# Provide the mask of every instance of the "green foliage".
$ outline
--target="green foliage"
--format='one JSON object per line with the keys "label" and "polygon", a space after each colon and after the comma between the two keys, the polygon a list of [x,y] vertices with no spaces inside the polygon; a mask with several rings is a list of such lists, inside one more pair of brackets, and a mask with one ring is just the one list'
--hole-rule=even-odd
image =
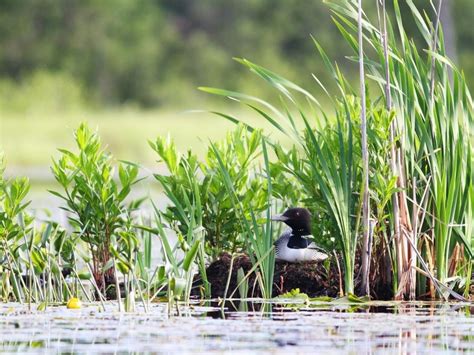
{"label": "green foliage", "polygon": [[42,70],[33,73],[26,79],[18,83],[12,80],[0,80],[0,111],[5,112],[10,112],[23,114],[40,113],[44,112],[49,114],[58,112],[62,113],[76,111],[84,108],[85,104],[85,99],[83,90],[80,83],[73,77],[66,73],[54,73]]}
{"label": "green foliage", "polygon": [[[273,228],[270,219],[273,210],[282,205],[306,205],[314,214],[315,241],[342,254],[346,297],[336,300],[332,304],[367,304],[367,299],[354,296],[354,272],[360,227],[361,163],[359,125],[360,107],[349,79],[332,61],[318,42],[313,41],[339,93],[336,100],[319,78],[314,77],[334,105],[335,117],[330,117],[310,92],[279,75],[244,59],[237,61],[272,86],[282,98],[279,107],[261,98],[232,91],[208,88],[202,90],[242,102],[275,128],[289,137],[295,145],[288,149],[249,126],[241,124],[220,143],[210,143],[205,159],[200,160],[191,151],[180,155],[172,141],[159,138],[150,144],[169,172],[155,175],[171,204],[162,212],[155,207],[154,221],[135,221],[131,213],[141,202],[126,203],[132,187],[139,179],[137,165],[122,162],[115,177],[112,157],[103,150],[99,137],[83,123],[74,134],[78,152],[60,149],[61,157],[53,162],[52,171],[63,191],[52,194],[62,199],[74,231],[71,235],[55,223],[45,223],[36,228],[25,210],[28,204],[25,200],[29,188],[28,179],[5,180],[3,156],[0,161],[0,297],[5,300],[41,302],[39,309],[45,309],[51,302],[64,301],[81,290],[88,297],[81,280],[90,281],[102,303],[105,286],[114,283],[121,308],[117,271],[124,275],[126,310],[133,311],[137,293],[143,303],[166,291],[170,311],[181,299],[189,302],[196,266],[204,284],[206,296],[210,294],[206,274],[206,262],[216,258],[221,251],[247,252],[254,264],[246,276],[241,268],[238,272],[238,291],[246,297],[248,292],[248,275],[254,272],[263,297],[272,297],[274,270]],[[395,193],[408,195],[406,209],[417,229],[413,232],[405,220],[404,238],[414,237],[415,255],[426,273],[430,272],[420,254],[435,268],[436,276],[453,289],[466,294],[471,282],[474,239],[474,195],[473,104],[464,75],[446,56],[441,31],[438,46],[420,54],[419,47],[406,34],[398,4],[395,0],[396,29],[388,24],[390,94],[393,100],[393,111],[381,107],[388,98],[385,91],[384,55],[379,30],[366,18],[364,24],[365,38],[378,59],[365,58],[368,75],[380,91],[366,89],[372,99],[367,100],[371,210],[369,215],[378,222],[374,232],[375,246],[383,245],[392,259],[384,273],[395,276],[394,218],[391,199]],[[353,50],[357,53],[355,4],[347,1],[329,1],[338,29]],[[411,0],[406,2],[422,38],[431,46],[433,24],[421,15]],[[153,236],[159,236],[164,261],[152,271],[151,254]],[[398,177],[389,164],[390,151],[396,148],[402,155],[402,171]],[[391,143],[390,126],[395,123],[401,133]],[[281,297],[309,299],[295,290]],[[91,271],[78,270],[78,256]],[[169,11],[185,11],[178,5],[166,4]],[[235,123],[239,120],[231,115],[215,113]],[[274,151],[277,160],[271,163],[267,146]],[[130,63],[120,63],[119,67],[127,73]],[[70,273],[74,284],[66,281],[64,272]],[[397,186],[397,179],[407,181],[407,186]],[[123,2],[123,9],[133,9],[134,5]],[[418,290],[424,294],[427,288],[424,283]],[[152,22],[147,16],[144,26],[151,26]],[[136,45],[143,50],[146,46],[141,42]],[[83,251],[80,240],[89,248]],[[173,231],[176,235],[176,243],[172,243]]]}
{"label": "green foliage", "polygon": [[272,186],[270,172],[268,153],[264,137],[262,137],[261,142],[264,164],[263,175],[265,176],[266,188],[265,195],[267,203],[265,214],[265,222],[263,223],[258,220],[259,215],[251,204],[244,204],[233,184],[230,173],[226,165],[215,144],[210,144],[218,161],[218,169],[223,177],[223,184],[231,199],[232,205],[236,212],[236,216],[242,227],[242,235],[246,243],[247,247],[246,251],[250,257],[253,265],[252,270],[258,269],[257,276],[259,283],[260,289],[264,298],[271,298],[273,286],[275,256],[273,242],[273,231],[271,222],[272,208]]}
{"label": "green foliage", "polygon": [[[242,251],[246,245],[246,241],[242,234],[243,228],[239,220],[240,216],[233,205],[233,197],[225,188],[224,178],[230,179],[235,194],[243,206],[251,206],[257,214],[266,208],[266,198],[264,182],[255,175],[254,168],[256,160],[261,154],[261,132],[257,130],[248,134],[243,126],[239,126],[236,130],[228,134],[224,141],[214,144],[208,149],[205,160],[201,161],[190,151],[185,155],[178,153],[173,142],[160,137],[154,142],[150,142],[151,147],[158,155],[161,161],[166,164],[169,174],[158,174],[154,176],[159,181],[171,203],[163,215],[168,224],[182,235],[187,235],[189,231],[189,219],[198,220],[197,216],[192,216],[192,212],[201,214],[199,220],[205,231],[205,251],[213,260],[224,250],[232,252]],[[220,167],[220,161],[224,163],[225,175]],[[200,211],[195,210],[198,203],[201,207]],[[251,218],[247,211],[244,218]]]}
{"label": "green foliage", "polygon": [[[359,204],[354,192],[360,190],[360,158],[357,152],[357,140],[353,131],[354,121],[360,112],[354,99],[345,93],[351,90],[344,87],[348,85],[345,78],[329,64],[328,66],[338,81],[344,98],[336,107],[336,124],[333,128],[324,115],[327,126],[319,131],[315,130],[293,92],[302,96],[314,105],[319,105],[318,101],[306,90],[276,74],[247,60],[240,60],[243,64],[279,91],[283,98],[281,110],[261,99],[238,93],[230,93],[224,90],[209,88],[203,88],[206,92],[231,97],[253,107],[250,102],[258,102],[264,109],[254,108],[257,112],[277,129],[292,138],[297,145],[288,153],[277,144],[273,145],[279,161],[273,164],[272,172],[276,172],[277,180],[282,181],[280,174],[290,176],[288,183],[296,182],[298,191],[302,192],[300,199],[292,202],[299,205],[303,201],[309,206],[313,207],[323,221],[318,227],[328,226],[327,219],[331,221],[331,226],[325,230],[316,229],[315,234],[326,239],[326,246],[332,242],[327,238],[334,237],[338,242],[338,247],[342,253],[344,262],[345,288],[347,293],[353,293],[354,289],[353,275],[358,232],[357,223]],[[292,110],[298,113],[304,127],[300,133]],[[288,185],[280,184],[275,196],[281,196],[283,191],[289,189]],[[290,110],[288,104],[292,105]]]}
{"label": "green foliage", "polygon": [[278,296],[277,298],[280,299],[295,299],[308,300],[309,298],[307,294],[301,292],[299,288],[297,288],[289,291]]}
{"label": "green foliage", "polygon": [[[465,245],[467,258],[472,258],[472,166],[473,160],[472,135],[464,134],[472,129],[472,100],[464,77],[445,55],[442,36],[440,48],[422,55],[413,40],[409,40],[402,24],[397,5],[395,11],[400,40],[396,39],[390,23],[388,44],[395,57],[390,60],[389,75],[394,83],[391,91],[396,112],[390,113],[380,107],[385,100],[385,73],[379,69],[385,62],[379,31],[368,18],[364,18],[365,39],[376,52],[376,60],[365,58],[370,77],[381,90],[373,95],[375,104],[366,112],[369,124],[370,188],[371,198],[375,201],[369,214],[378,222],[375,233],[381,236],[386,246],[393,235],[393,215],[390,198],[399,191],[396,184],[398,177],[390,168],[389,153],[393,145],[407,147],[402,174],[407,177],[408,184],[406,194],[416,198],[409,204],[415,219],[421,217],[416,234],[434,235],[438,276],[443,281],[446,277],[449,258],[457,242]],[[213,88],[201,88],[207,92],[242,102],[256,111],[260,116],[295,142],[297,146],[287,151],[276,143],[272,144],[279,161],[272,164],[272,176],[275,180],[275,196],[282,198],[296,181],[295,189],[302,197],[290,193],[287,199],[294,203],[304,203],[317,213],[317,217],[324,221],[330,219],[330,224],[315,222],[316,235],[328,246],[331,242],[326,236],[335,236],[338,243],[334,246],[342,252],[344,263],[345,290],[347,294],[354,293],[353,271],[359,232],[361,179],[360,136],[358,132],[360,109],[353,96],[355,92],[349,80],[327,55],[315,39],[316,48],[339,89],[340,100],[335,100],[319,78],[314,78],[335,105],[336,119],[328,118],[318,101],[309,91],[270,71],[245,59],[237,60],[277,90],[282,98],[279,108],[259,97]],[[335,15],[335,21],[343,37],[357,54],[357,7],[355,3],[335,0],[328,2]],[[410,0],[407,4],[422,38],[431,46],[433,25],[419,13]],[[404,128],[394,142],[390,142],[389,127],[395,119],[397,127]],[[424,188],[418,188],[413,181],[429,186],[430,193],[425,201]],[[239,120],[229,115],[219,114],[234,123]],[[297,122],[298,117],[305,127],[300,131]],[[448,81],[452,71],[453,85]],[[313,117],[319,118],[314,122],[309,119]],[[435,85],[431,88],[432,77]],[[417,202],[427,203],[419,206]]]}
{"label": "green foliage", "polygon": [[[67,270],[74,266],[73,253],[73,242],[66,238],[66,232],[54,223],[44,223],[38,228],[33,223],[33,218],[25,210],[30,202],[24,202],[30,187],[27,178],[17,178],[13,180],[7,180],[3,178],[4,162],[3,155],[0,159],[0,273],[1,277],[0,288],[0,298],[6,301],[12,300],[23,302],[27,298],[30,303],[35,300],[44,300],[46,304],[54,299],[62,300],[71,295],[69,288],[65,285],[62,271]],[[53,281],[57,286],[54,296],[52,289]],[[43,290],[40,284],[40,277],[45,286]]]}
{"label": "green foliage", "polygon": [[[150,227],[141,226],[141,228],[159,237],[162,249],[163,264],[158,266],[155,272],[157,282],[157,286],[161,288],[166,287],[167,297],[169,305],[168,311],[171,312],[172,306],[178,301],[184,299],[187,303],[189,301],[193,279],[195,272],[195,261],[198,255],[202,251],[201,247],[203,242],[203,227],[195,225],[194,219],[189,220],[189,227],[185,236],[179,235],[175,246],[171,245],[171,239],[162,222],[163,213],[153,205],[155,213],[154,224]],[[205,267],[201,261],[200,268]],[[201,275],[205,279],[205,271]],[[191,211],[192,215],[195,212]]]}
{"label": "green foliage", "polygon": [[25,202],[24,200],[29,191],[30,186],[27,178],[19,178],[9,181],[3,179],[4,165],[4,159],[2,155],[0,155],[0,238],[1,242],[5,248],[14,248],[14,245],[23,237],[23,233],[28,231],[28,226],[31,224],[32,220],[25,212],[25,208],[29,205],[30,202]]}
{"label": "green foliage", "polygon": [[[214,259],[223,251],[236,252],[248,252],[254,264],[259,271],[260,288],[264,297],[271,297],[273,278],[274,256],[272,244],[273,238],[270,219],[271,201],[271,185],[269,177],[269,166],[268,153],[260,130],[248,132],[245,126],[239,125],[235,131],[231,132],[223,142],[210,144],[205,161],[200,161],[190,152],[184,156],[178,153],[172,141],[159,138],[153,143],[149,143],[166,165],[170,175],[160,174],[155,175],[171,203],[164,212],[160,214],[175,231],[179,240],[184,239],[188,245],[194,244],[193,233],[200,230],[204,235],[205,245],[200,252],[199,261],[201,275],[206,287],[205,262],[206,255]],[[265,165],[264,169],[260,169],[256,159],[263,154]],[[265,225],[261,225],[261,216],[266,213]],[[163,231],[160,236],[165,239]],[[262,180],[262,174],[267,176]]]}
{"label": "green foliage", "polygon": [[[456,67],[446,54],[443,32],[433,34],[434,25],[430,20],[423,16],[411,0],[407,4],[420,34],[424,39],[429,49],[422,53],[404,30],[405,19],[402,15],[397,0],[394,5],[398,35],[389,22],[388,42],[392,56],[389,61],[389,72],[392,84],[391,92],[397,126],[402,128],[399,142],[405,150],[404,171],[407,175],[407,195],[415,198],[409,202],[412,211],[422,211],[422,219],[417,215],[413,221],[418,228],[417,234],[430,236],[434,243],[436,276],[442,281],[448,280],[448,263],[456,244],[464,245],[467,258],[472,260],[474,235],[472,231],[472,212],[474,203],[471,190],[474,179],[473,170],[473,103],[464,74]],[[383,51],[377,29],[365,23],[366,41],[376,50],[379,58],[383,58]],[[369,75],[383,92],[385,80],[384,73],[380,71],[380,65],[367,59]],[[355,6],[345,3],[339,9],[333,7],[340,18],[351,17],[355,12]],[[350,34],[355,35],[349,20],[343,27]],[[337,5],[341,5],[341,1],[331,1]],[[437,46],[433,48],[433,37]]]}
{"label": "green foliage", "polygon": [[[114,271],[111,267],[111,246],[116,243],[121,242],[129,252],[135,248],[134,242],[127,229],[130,218],[126,209],[125,201],[131,190],[132,185],[137,182],[138,168],[134,165],[122,163],[118,166],[118,182],[114,178],[114,169],[111,156],[103,150],[99,137],[83,123],[75,132],[75,139],[78,150],[77,154],[67,150],[60,149],[62,156],[57,160],[53,162],[52,171],[56,180],[63,189],[62,193],[50,191],[55,195],[61,198],[65,204],[62,208],[70,213],[69,220],[78,236],[88,244],[92,255],[94,278],[100,289],[105,288],[106,283],[111,283],[114,279]],[[123,263],[123,268],[127,268],[128,263]]]}
{"label": "green foliage", "polygon": [[11,181],[5,180],[3,176],[5,168],[5,162],[3,153],[0,153],[0,274],[3,276],[0,284],[0,297],[7,301],[13,291],[16,299],[22,301],[20,290],[21,270],[17,262],[20,253],[20,249],[24,235],[30,231],[32,219],[25,211],[29,203],[24,201],[29,189],[29,183],[27,178],[18,178]]}
{"label": "green foliage", "polygon": [[[246,56],[252,60],[257,60],[308,88],[313,82],[310,72],[322,79],[330,79],[330,74],[312,58],[313,48],[307,37],[312,34],[317,36],[332,58],[338,61],[350,78],[355,78],[355,68],[343,57],[349,46],[338,38],[337,31],[330,31],[331,16],[323,1],[283,0],[243,0],[231,2],[208,0],[125,1],[121,0],[58,1],[4,0],[0,5],[0,77],[11,82],[21,82],[20,86],[12,85],[20,94],[37,71],[45,71],[54,76],[58,73],[74,78],[87,94],[89,99],[100,104],[137,104],[145,107],[165,104],[172,105],[181,104],[184,100],[202,103],[194,88],[199,85],[212,83],[242,91],[256,90],[265,97],[272,95],[269,91],[257,87],[255,82],[243,75],[243,71],[227,59],[233,56]],[[472,27],[469,16],[474,6],[471,0],[451,0],[454,17],[454,39],[459,50],[459,60],[469,78],[473,72]],[[366,2],[364,10],[372,19],[376,18],[376,2]],[[419,42],[414,21],[406,21],[406,32]],[[417,5],[432,14],[429,0],[417,0]],[[404,15],[410,11],[403,0],[402,9]],[[40,108],[44,103],[33,100]],[[49,103],[51,99],[40,93]]]}

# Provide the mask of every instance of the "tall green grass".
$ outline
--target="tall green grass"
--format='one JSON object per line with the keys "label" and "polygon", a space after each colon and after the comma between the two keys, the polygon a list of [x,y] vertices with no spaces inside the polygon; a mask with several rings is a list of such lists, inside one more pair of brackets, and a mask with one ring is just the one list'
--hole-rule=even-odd
{"label": "tall green grass", "polygon": [[[314,132],[314,123],[298,104],[297,99],[289,90],[301,94],[309,101],[318,106],[318,102],[310,93],[272,72],[246,60],[240,60],[244,65],[278,89],[287,100],[283,105],[283,110],[279,110],[269,103],[249,96],[212,88],[200,88],[207,92],[231,97],[242,101],[247,104],[251,101],[258,102],[268,110],[255,109],[260,115],[284,133],[292,137],[303,153],[292,153],[288,155],[297,154],[297,159],[301,159],[302,164],[298,165],[290,161],[285,170],[296,178],[298,184],[311,184],[317,187],[321,197],[325,202],[325,210],[336,226],[338,243],[341,247],[344,264],[344,277],[346,293],[354,293],[354,274],[355,252],[357,244],[357,229],[356,225],[360,209],[359,197],[355,195],[360,190],[360,156],[353,149],[356,142],[355,135],[353,130],[354,120],[358,121],[360,109],[349,96],[343,96],[341,102],[337,104],[336,127],[325,127],[326,131]],[[341,89],[345,93],[346,80],[333,68]],[[297,127],[297,118],[304,123],[304,128],[301,133]],[[277,156],[288,154],[275,144]],[[320,118],[329,126],[329,121],[324,112],[320,112]],[[289,110],[286,106],[286,102],[293,104]],[[318,117],[311,113],[313,119]],[[296,110],[297,116],[292,113]]]}
{"label": "tall green grass", "polygon": [[[425,261],[420,264],[431,277],[431,283],[447,282],[449,261],[457,244],[463,244],[465,253],[462,257],[472,261],[472,216],[473,112],[472,100],[462,72],[446,57],[438,14],[434,14],[435,22],[419,12],[411,0],[407,1],[413,18],[429,49],[419,49],[405,33],[398,3],[394,1],[395,26],[383,12],[383,26],[377,26],[364,16],[359,4],[354,1],[335,0],[327,2],[334,14],[334,20],[343,37],[355,52],[349,59],[361,63],[367,74],[361,78],[361,83],[366,78],[371,81],[370,87],[381,89],[369,91],[368,101],[375,103],[367,113],[368,126],[378,123],[370,121],[381,109],[376,103],[386,103],[386,107],[394,112],[384,115],[391,118],[391,156],[376,150],[370,151],[370,176],[378,176],[392,160],[391,176],[386,177],[392,187],[381,190],[376,188],[377,181],[371,182],[368,187],[372,196],[378,201],[386,201],[371,207],[368,218],[379,218],[375,237],[387,239],[392,245],[390,270],[393,274],[394,289],[398,297],[413,297],[416,279],[414,275],[421,254],[427,257],[431,250],[421,251],[425,240],[433,240],[435,259],[430,271]],[[364,192],[360,172],[363,166],[358,145],[360,133],[358,128],[353,130],[358,121],[348,98],[356,92],[315,39],[317,50],[339,89],[339,101],[343,103],[342,108],[335,104],[338,139],[336,145],[330,146],[331,119],[320,106],[318,99],[307,90],[260,66],[243,59],[237,60],[279,91],[282,99],[278,107],[257,97],[216,88],[200,88],[207,92],[227,97],[242,102],[279,130],[290,137],[300,149],[293,157],[282,161],[301,159],[301,163],[292,163],[285,171],[294,177],[301,187],[314,182],[318,191],[300,198],[305,201],[319,194],[326,202],[326,210],[337,226],[339,247],[344,258],[346,293],[354,291],[353,268],[355,255],[358,248],[357,238],[366,228],[360,229],[360,199]],[[324,94],[333,97],[316,77],[314,78]],[[342,134],[341,121],[350,127],[348,134]],[[294,114],[303,121],[304,127],[300,132]],[[276,147],[277,156],[292,155]],[[226,119],[238,121],[235,117],[220,114]],[[425,284],[419,292],[424,293],[429,285]],[[362,42],[369,50],[361,51]],[[367,280],[371,275],[361,275]],[[366,88],[362,85],[362,95]]]}
{"label": "tall green grass", "polygon": [[[430,238],[434,241],[436,277],[443,283],[448,277],[448,263],[454,247],[458,242],[465,246],[466,258],[472,258],[472,217],[470,211],[474,202],[470,193],[473,180],[472,168],[473,138],[472,132],[473,108],[472,99],[463,74],[445,54],[443,36],[439,20],[439,12],[432,15],[434,22],[426,15],[419,12],[412,1],[407,0],[413,17],[428,49],[420,50],[404,31],[403,20],[397,1],[394,1],[395,29],[389,20],[387,26],[387,40],[389,53],[386,64],[366,58],[366,66],[369,73],[368,78],[378,85],[385,100],[388,94],[384,89],[388,78],[390,82],[389,91],[395,113],[397,133],[400,137],[400,179],[405,180],[406,196],[413,196],[409,202],[413,218],[402,230],[403,237],[415,242],[420,238]],[[339,21],[339,27],[347,40],[353,42],[351,33],[355,33],[353,20],[358,8],[349,2],[331,1],[332,7]],[[381,32],[365,19],[364,28],[367,44],[376,51],[377,58],[384,58],[384,49],[380,42]],[[398,269],[403,273],[409,272],[409,260],[404,260],[405,266]],[[388,65],[387,77],[380,68]],[[429,193],[424,197],[425,186]],[[426,198],[424,206],[419,205]],[[413,259],[416,253],[409,253]]]}

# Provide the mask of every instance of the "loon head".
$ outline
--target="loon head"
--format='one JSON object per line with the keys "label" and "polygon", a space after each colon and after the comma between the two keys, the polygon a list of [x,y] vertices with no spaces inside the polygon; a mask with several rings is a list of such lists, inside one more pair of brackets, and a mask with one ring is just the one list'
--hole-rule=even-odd
{"label": "loon head", "polygon": [[282,214],[273,216],[271,220],[277,221],[281,221],[288,225],[292,229],[293,233],[301,236],[310,235],[311,233],[311,215],[309,211],[305,208],[289,208]]}

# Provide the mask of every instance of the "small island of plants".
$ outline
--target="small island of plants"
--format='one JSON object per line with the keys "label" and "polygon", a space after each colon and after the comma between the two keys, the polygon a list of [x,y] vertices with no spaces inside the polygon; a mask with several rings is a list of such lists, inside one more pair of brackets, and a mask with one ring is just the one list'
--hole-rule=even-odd
{"label": "small island of plants", "polygon": [[[119,310],[133,311],[138,301],[147,309],[151,302],[165,300],[171,304],[192,299],[294,297],[297,288],[310,296],[348,297],[367,296],[373,299],[473,299],[474,206],[473,103],[464,75],[446,55],[439,18],[432,21],[407,0],[427,49],[421,51],[405,33],[397,0],[389,16],[383,0],[377,23],[371,22],[354,2],[329,0],[336,26],[353,51],[347,57],[361,68],[360,90],[355,88],[314,38],[316,51],[337,85],[338,92],[330,92],[318,78],[314,77],[319,96],[246,59],[236,59],[278,92],[279,103],[232,91],[206,87],[200,89],[241,103],[290,139],[291,145],[277,141],[270,132],[250,126],[232,113],[211,112],[237,125],[222,142],[210,142],[203,157],[189,151],[179,153],[172,139],[159,137],[148,142],[166,171],[148,178],[134,162],[116,161],[102,144],[98,135],[84,123],[74,132],[75,150],[59,149],[60,157],[52,162],[51,171],[58,185],[51,193],[59,198],[70,219],[68,225],[36,220],[28,211],[28,178],[3,179],[5,159],[0,165],[0,301],[33,305],[40,309],[77,298],[83,301],[104,303],[116,298]],[[299,264],[275,262],[274,241],[281,232],[281,226],[272,222],[270,217],[294,205],[311,210],[314,241],[330,256],[324,262]],[[131,197],[135,185],[144,178],[161,190],[167,206],[160,210],[155,200]],[[152,251],[157,244],[162,254],[157,264]],[[151,206],[151,213],[143,213],[143,205]]]}

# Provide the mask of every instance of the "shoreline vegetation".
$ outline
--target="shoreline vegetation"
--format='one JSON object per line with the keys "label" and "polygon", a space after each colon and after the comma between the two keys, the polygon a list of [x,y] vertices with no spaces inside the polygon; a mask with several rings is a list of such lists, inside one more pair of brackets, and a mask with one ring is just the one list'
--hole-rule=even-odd
{"label": "shoreline vegetation", "polygon": [[[346,296],[353,300],[378,299],[412,300],[421,299],[473,299],[474,196],[473,101],[463,73],[446,56],[438,12],[434,22],[418,11],[411,0],[406,0],[426,47],[420,49],[406,34],[397,0],[393,1],[394,22],[388,18],[385,1],[381,0],[376,24],[364,16],[360,2],[328,0],[336,27],[354,52],[347,57],[360,67],[362,92],[356,90],[314,37],[314,46],[337,88],[333,93],[314,75],[315,83],[332,107],[328,110],[311,92],[248,60],[235,59],[276,91],[281,101],[276,105],[256,96],[204,86],[201,91],[235,100],[260,117],[294,145],[281,144],[277,137],[240,120],[230,112],[209,112],[236,125],[221,141],[210,140],[203,155],[190,150],[180,153],[171,137],[149,140],[150,150],[159,163],[166,164],[167,172],[157,172],[149,183],[160,187],[169,203],[163,210],[151,199],[152,213],[148,215],[139,212],[146,199],[129,199],[137,183],[143,180],[138,163],[113,159],[96,132],[83,123],[74,131],[75,147],[59,150],[50,168],[58,186],[49,192],[61,200],[69,219],[69,228],[55,222],[37,221],[27,212],[29,183],[27,178],[3,179],[3,156],[0,172],[0,300],[39,305],[41,309],[76,297],[87,302],[117,299],[119,310],[133,311],[137,301],[147,310],[151,302],[166,299],[170,312],[179,301],[189,304],[191,297],[248,298],[256,295],[268,299],[278,295],[297,295],[288,286],[314,296]],[[314,239],[331,257],[319,265],[275,264],[273,240],[281,232],[269,218],[289,206],[304,206],[312,212]],[[163,257],[158,266],[152,263],[152,249],[159,243]]]}

